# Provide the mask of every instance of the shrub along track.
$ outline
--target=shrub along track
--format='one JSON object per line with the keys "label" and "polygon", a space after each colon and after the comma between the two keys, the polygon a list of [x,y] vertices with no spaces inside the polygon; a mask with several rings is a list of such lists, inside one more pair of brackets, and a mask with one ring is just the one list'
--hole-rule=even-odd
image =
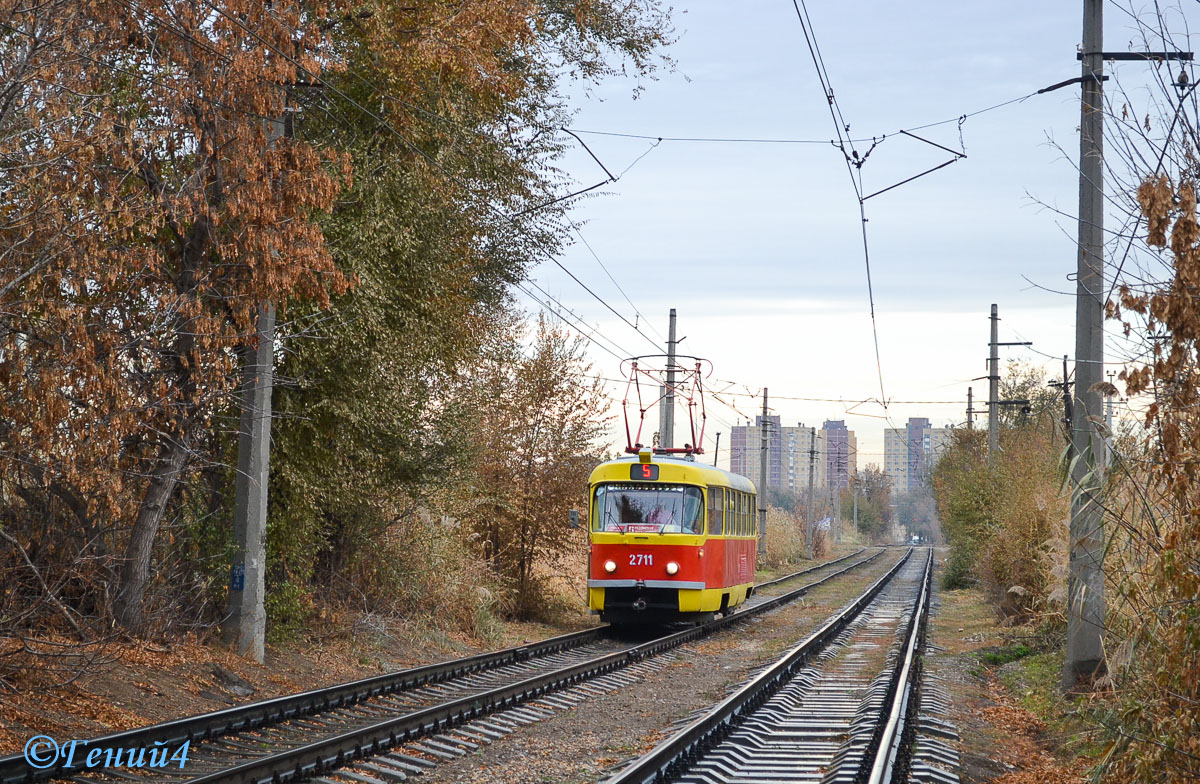
{"label": "shrub along track", "polygon": [[[174,781],[300,780],[400,742],[435,736],[449,728],[586,680],[611,674],[760,611],[782,604],[800,597],[811,588],[879,557],[879,552],[844,566],[860,552],[762,584],[771,586],[821,570],[837,571],[774,599],[756,596],[744,611],[706,625],[630,647],[620,645],[604,626],[530,644],[185,718],[88,740],[87,748],[176,747],[186,741],[191,743],[186,770],[123,769],[111,772],[111,778],[153,780],[155,775]],[[62,770],[62,761],[41,770],[31,768],[19,754],[0,759],[0,784],[67,778],[96,781],[102,770],[81,772],[78,759],[73,770]],[[426,742],[426,755],[436,758],[450,740],[456,753],[473,741],[465,736],[457,741],[446,736]],[[475,732],[475,741],[490,740],[489,731]],[[424,760],[419,758],[407,768],[416,773]],[[492,737],[508,731],[501,725],[491,731]]]}

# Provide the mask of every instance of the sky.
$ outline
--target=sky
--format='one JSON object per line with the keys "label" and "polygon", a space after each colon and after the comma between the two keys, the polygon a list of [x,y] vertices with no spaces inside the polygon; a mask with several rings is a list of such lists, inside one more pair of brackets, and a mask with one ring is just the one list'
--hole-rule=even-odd
{"label": "sky", "polygon": [[[1031,347],[1001,347],[1001,357],[1044,366],[1049,376],[1061,375],[1061,357],[1074,354],[1074,290],[1079,100],[1078,85],[1014,101],[1081,73],[1075,56],[1082,37],[1082,2],[966,3],[956,0],[904,4],[869,0],[808,0],[807,7],[830,84],[860,155],[878,141],[861,170],[864,192],[871,194],[952,159],[953,164],[865,201],[875,319],[873,328],[858,201],[842,153],[832,145],[834,125],[792,0],[675,2],[675,70],[641,82],[617,79],[567,90],[576,111],[571,127],[613,174],[629,169],[615,182],[579,201],[570,214],[582,235],[558,260],[638,330],[634,330],[555,265],[545,261],[531,271],[532,280],[615,346],[588,348],[597,373],[605,378],[623,378],[617,355],[662,353],[670,307],[678,311],[679,351],[712,361],[708,388],[724,393],[707,399],[709,459],[717,430],[723,432],[719,465],[728,466],[728,428],[761,410],[760,389],[768,388],[770,408],[787,426],[845,419],[859,440],[858,466],[883,462],[883,428],[902,426],[909,417],[927,417],[937,426],[965,424],[967,389],[986,402],[990,304],[999,304],[1001,342],[1033,342]],[[1143,50],[1142,36],[1120,2],[1105,6],[1105,51]],[[578,143],[561,164],[581,188],[601,182],[607,175]],[[1136,100],[1156,65],[1121,63],[1120,83]],[[599,134],[809,140],[815,143],[661,141]],[[1175,31],[1200,21],[1200,10],[1192,3],[1167,14]],[[961,158],[899,130],[967,155]],[[613,433],[615,447],[624,447],[624,429]],[[625,385],[611,385],[618,402]],[[541,307],[521,294],[526,308]]]}

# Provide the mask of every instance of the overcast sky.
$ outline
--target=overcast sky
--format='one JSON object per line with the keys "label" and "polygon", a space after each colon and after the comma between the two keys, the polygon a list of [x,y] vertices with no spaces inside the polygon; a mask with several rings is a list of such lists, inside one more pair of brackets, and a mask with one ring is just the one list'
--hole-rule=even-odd
{"label": "overcast sky", "polygon": [[[1001,307],[1001,341],[1034,341],[1032,349],[1002,348],[1002,357],[1026,360],[1060,373],[1062,355],[1074,352],[1074,297],[1057,293],[1074,288],[1079,91],[1076,85],[973,115],[1079,74],[1082,1],[982,3],[941,0],[904,4],[871,0],[808,0],[809,13],[834,93],[855,140],[881,139],[862,169],[864,191],[871,194],[955,157],[948,152],[896,132],[948,120],[913,132],[938,145],[966,152],[966,158],[866,202],[871,267],[885,408],[881,405],[857,200],[841,153],[830,144],[835,129],[791,0],[676,2],[677,70],[645,84],[636,100],[630,81],[615,80],[590,91],[575,90],[575,129],[610,171],[617,173],[651,150],[615,183],[573,209],[583,236],[633,303],[632,307],[581,242],[568,249],[559,260],[625,317],[644,326],[640,336],[548,261],[534,269],[532,279],[628,353],[647,354],[666,331],[668,308],[679,310],[680,351],[709,358],[734,410],[710,398],[708,444],[722,430],[722,465],[727,464],[728,426],[761,408],[760,388],[769,387],[772,409],[789,425],[844,418],[859,437],[860,465],[882,462],[883,428],[923,415],[939,426],[964,423],[968,385],[986,401],[986,366],[990,303]],[[1105,8],[1105,50],[1143,49],[1139,34],[1118,3]],[[592,134],[583,131],[670,137],[713,137],[815,140],[815,145],[661,141]],[[580,147],[564,163],[581,188],[602,181],[606,175]],[[1153,64],[1124,63],[1118,72],[1125,89],[1152,79]],[[595,346],[590,352],[601,376],[620,378],[619,362]],[[1169,16],[1176,33],[1200,18],[1194,2]],[[819,398],[845,402],[809,402],[784,398]]]}

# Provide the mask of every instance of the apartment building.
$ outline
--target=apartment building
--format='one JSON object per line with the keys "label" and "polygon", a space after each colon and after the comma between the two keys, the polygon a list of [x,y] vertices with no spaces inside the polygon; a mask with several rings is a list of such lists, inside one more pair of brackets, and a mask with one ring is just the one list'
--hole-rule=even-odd
{"label": "apartment building", "polygon": [[907,493],[922,487],[927,481],[929,473],[940,457],[952,432],[952,428],[933,428],[928,418],[909,418],[904,427],[885,429],[884,449],[885,453],[884,470],[892,480],[892,488],[894,493]]}

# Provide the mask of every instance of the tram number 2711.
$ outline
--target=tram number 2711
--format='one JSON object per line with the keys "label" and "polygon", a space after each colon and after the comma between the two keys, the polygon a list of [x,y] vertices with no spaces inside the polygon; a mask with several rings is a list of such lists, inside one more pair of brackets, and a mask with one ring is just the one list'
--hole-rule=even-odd
{"label": "tram number 2711", "polygon": [[629,554],[629,566],[653,566],[653,554],[645,553]]}

